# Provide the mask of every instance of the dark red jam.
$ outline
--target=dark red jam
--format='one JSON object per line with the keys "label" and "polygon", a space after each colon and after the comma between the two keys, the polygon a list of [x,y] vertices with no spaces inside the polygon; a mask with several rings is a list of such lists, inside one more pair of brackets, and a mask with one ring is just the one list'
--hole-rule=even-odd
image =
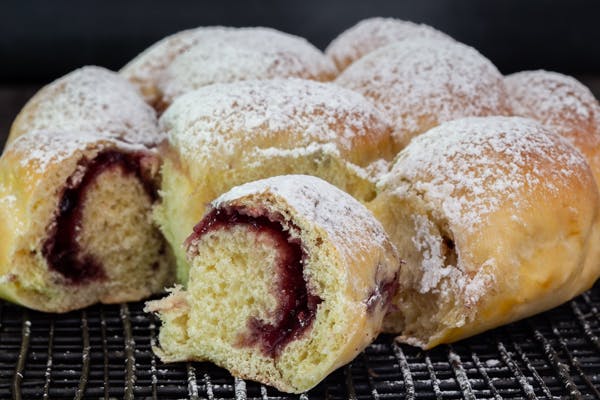
{"label": "dark red jam", "polygon": [[254,217],[243,213],[243,209],[230,208],[214,209],[194,228],[194,232],[186,242],[188,246],[208,232],[219,229],[227,229],[233,226],[242,224],[255,231],[270,235],[273,239],[280,255],[277,266],[276,285],[274,292],[277,296],[278,305],[272,316],[273,322],[268,322],[256,317],[250,317],[247,323],[248,332],[241,336],[240,345],[245,346],[259,345],[264,355],[274,358],[278,356],[286,345],[292,341],[302,336],[313,323],[316,314],[317,306],[323,301],[319,297],[309,293],[303,273],[306,254],[299,240],[292,238],[287,230],[282,225],[283,218],[279,215],[270,215]]}
{"label": "dark red jam", "polygon": [[370,294],[366,301],[367,309],[367,313],[373,313],[378,305],[384,309],[389,309],[391,303],[394,296],[397,292],[399,286],[398,283],[398,276],[396,273],[391,279],[380,281],[377,286]]}
{"label": "dark red jam", "polygon": [[78,233],[81,229],[82,216],[87,191],[101,173],[114,168],[119,168],[123,174],[133,174],[142,182],[147,193],[154,201],[157,196],[153,183],[142,170],[141,163],[142,158],[147,156],[143,153],[123,153],[113,150],[109,150],[101,153],[92,160],[84,159],[79,162],[78,171],[83,169],[83,173],[76,172],[68,179],[60,200],[56,213],[55,222],[49,230],[49,235],[43,245],[42,252],[48,263],[49,267],[59,273],[71,284],[83,284],[104,279],[106,275],[101,263],[82,249],[77,240]]}

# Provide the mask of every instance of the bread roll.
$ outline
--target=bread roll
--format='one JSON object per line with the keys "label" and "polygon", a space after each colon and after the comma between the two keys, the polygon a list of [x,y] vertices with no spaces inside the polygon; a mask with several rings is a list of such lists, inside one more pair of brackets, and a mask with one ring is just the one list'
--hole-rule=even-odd
{"label": "bread roll", "polygon": [[151,221],[151,208],[157,195],[159,160],[157,154],[142,145],[131,145],[105,135],[94,133],[62,131],[56,132],[39,131],[21,135],[8,145],[0,160],[0,276],[0,297],[37,310],[52,312],[66,312],[98,302],[111,303],[140,300],[163,289],[171,281],[173,273],[167,247],[160,233]]}
{"label": "bread roll", "polygon": [[161,195],[162,200],[155,214],[163,232],[177,255],[179,282],[186,283],[188,266],[181,246],[194,225],[202,216],[211,201],[234,186],[251,181],[277,175],[297,173],[317,176],[352,194],[362,201],[371,200],[375,194],[375,175],[393,156],[389,126],[386,119],[361,95],[334,85],[298,79],[250,81],[208,86],[178,98],[162,117],[160,122],[169,139],[169,148],[165,152]]}
{"label": "bread roll", "polygon": [[372,206],[406,263],[400,273],[398,293],[394,300],[396,310],[385,320],[386,331],[402,333],[399,340],[425,348],[458,340],[557,306],[591,287],[600,274],[600,265],[596,257],[598,244],[598,191],[590,168],[581,154],[564,139],[532,120],[515,117],[464,118],[445,123],[416,138],[399,154],[391,171],[380,183],[380,193]]}
{"label": "bread roll", "polygon": [[140,88],[149,103],[161,111],[167,108],[176,97],[204,86],[216,83],[225,83],[243,80],[296,77],[321,81],[332,80],[338,73],[333,63],[321,52],[304,39],[268,28],[243,28],[203,27],[193,30],[180,32],[162,40],[151,47],[123,68],[121,73]]}
{"label": "bread roll", "polygon": [[350,66],[336,79],[335,83],[359,92],[369,98],[391,117],[394,128],[394,138],[398,151],[406,146],[413,137],[443,122],[463,117],[501,115],[510,113],[502,76],[492,63],[471,47],[453,41],[430,39],[409,39],[383,47],[367,55]]}
{"label": "bread roll", "polygon": [[100,67],[88,66],[76,70],[53,82],[43,88],[31,98],[18,115],[13,123],[7,143],[28,132],[43,130],[50,133],[59,134],[65,131],[101,132],[124,142],[154,146],[165,138],[159,133],[155,111],[147,105],[133,86],[118,74]]}
{"label": "bread roll", "polygon": [[407,39],[418,38],[432,38],[444,40],[453,40],[452,38],[441,32],[425,24],[418,24],[408,21],[391,18],[374,17],[362,20],[336,37],[329,45],[325,51],[326,55],[334,62],[339,70],[342,71],[352,63],[366,55],[380,48],[393,43]]}
{"label": "bread roll", "polygon": [[335,369],[349,362],[377,336],[396,287],[399,260],[381,225],[365,207],[346,193],[315,177],[291,175],[260,180],[234,188],[214,201],[207,213],[186,242],[186,252],[192,266],[187,290],[175,289],[168,298],[147,303],[147,310],[158,313],[162,321],[158,354],[164,362],[190,360],[211,361],[231,371],[234,376],[250,379],[274,386],[282,391],[298,393],[310,389]]}
{"label": "bread roll", "polygon": [[514,115],[532,118],[542,123],[552,130],[560,134],[583,153],[591,167],[596,178],[596,182],[600,185],[600,104],[588,88],[575,79],[558,73],[540,70],[520,72],[505,77],[506,86]]}

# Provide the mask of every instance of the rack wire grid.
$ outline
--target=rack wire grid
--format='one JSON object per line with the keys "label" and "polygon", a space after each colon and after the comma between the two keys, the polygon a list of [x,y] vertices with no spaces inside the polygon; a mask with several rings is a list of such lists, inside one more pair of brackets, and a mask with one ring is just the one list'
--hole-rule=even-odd
{"label": "rack wire grid", "polygon": [[164,364],[152,353],[152,345],[156,343],[159,323],[153,316],[143,312],[143,303],[94,306],[81,311],[58,315],[36,312],[0,301],[0,399],[190,399],[194,400],[205,399],[303,399],[450,399],[553,398],[600,399],[600,282],[594,288],[576,299],[550,311],[451,345],[443,345],[428,351],[396,343],[391,335],[382,335],[351,363],[337,370],[311,391],[300,395],[285,394],[261,384],[232,377],[228,372],[209,363],[184,363]]}

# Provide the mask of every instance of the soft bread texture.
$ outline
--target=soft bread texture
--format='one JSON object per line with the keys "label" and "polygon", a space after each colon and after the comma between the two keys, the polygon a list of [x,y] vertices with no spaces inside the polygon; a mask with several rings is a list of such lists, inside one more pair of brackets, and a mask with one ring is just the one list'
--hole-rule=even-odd
{"label": "soft bread texture", "polygon": [[[176,288],[167,298],[147,303],[147,310],[158,313],[162,321],[157,352],[162,361],[209,360],[230,370],[234,376],[255,380],[271,385],[283,391],[297,393],[310,389],[335,369],[349,362],[378,335],[395,287],[400,261],[381,225],[365,207],[349,195],[320,179],[308,176],[290,175],[260,180],[234,188],[214,201],[203,223],[198,225],[187,243],[187,254],[192,265],[187,290]],[[318,298],[314,319],[282,345],[278,352],[265,352],[258,343],[247,340],[253,319],[273,323],[287,316],[276,312],[281,291],[278,287],[282,272],[288,273],[289,267],[279,265],[281,246],[272,236],[257,228],[254,222],[220,226],[210,225],[211,215],[233,209],[242,215],[254,218],[267,218],[279,224],[289,243],[296,243],[302,248],[301,277],[310,297]],[[258,336],[269,334],[263,330]]]}
{"label": "soft bread texture", "polygon": [[391,18],[374,17],[362,20],[336,37],[329,45],[325,51],[325,53],[336,65],[341,72],[352,63],[366,55],[380,48],[393,43],[407,39],[416,38],[432,38],[444,40],[454,40],[444,33],[424,24],[418,24],[408,21]]}
{"label": "soft bread texture", "polygon": [[390,127],[385,117],[361,95],[334,85],[299,79],[250,81],[208,86],[181,97],[162,115],[160,122],[169,139],[169,147],[166,151],[162,175],[161,201],[155,213],[156,219],[177,257],[179,282],[186,284],[188,266],[181,246],[194,225],[202,216],[211,201],[234,186],[266,177],[293,173],[313,175],[322,178],[363,201],[369,201],[374,197],[376,175],[387,167],[387,163],[394,155],[391,144]]}
{"label": "soft bread texture", "polygon": [[[84,307],[97,302],[110,303],[140,300],[160,291],[172,280],[172,263],[164,240],[150,218],[153,196],[148,193],[147,184],[157,185],[159,162],[157,154],[141,145],[131,145],[101,134],[63,131],[59,132],[39,131],[22,135],[8,145],[0,161],[0,297],[39,310],[51,312],[64,312]],[[58,220],[68,209],[73,210],[77,204],[81,205],[79,219],[72,232],[75,245],[58,254],[56,259],[70,259],[69,252],[84,266],[82,270],[75,270],[73,265],[52,264],[48,254],[68,238],[55,236],[69,231],[59,231]],[[68,198],[78,203],[65,200],[69,190],[89,178],[93,162],[108,153],[116,156],[129,155],[139,160],[142,179],[118,163],[91,172],[91,179],[80,197]]]}
{"label": "soft bread texture", "polygon": [[414,139],[399,155],[391,171],[380,183],[381,192],[371,206],[406,262],[400,273],[399,290],[394,302],[397,310],[386,319],[385,330],[400,333],[400,341],[427,348],[454,341],[557,306],[591,287],[600,274],[600,266],[596,258],[598,242],[598,191],[590,168],[581,154],[565,140],[533,120],[515,117],[465,118],[443,124]]}
{"label": "soft bread texture", "polygon": [[148,102],[161,111],[168,107],[174,99],[183,94],[213,83],[226,83],[243,80],[282,78],[294,77],[322,81],[332,80],[337,74],[337,70],[333,63],[320,51],[304,39],[268,28],[259,27],[251,28],[204,27],[177,33],[160,41],[138,56],[122,69],[121,74],[137,85]]}
{"label": "soft bread texture", "polygon": [[505,81],[512,109],[514,115],[535,119],[564,137],[583,153],[592,169],[598,184],[600,184],[600,104],[587,87],[572,77],[549,71],[539,70],[535,71],[525,71],[506,76]]}
{"label": "soft bread texture", "polygon": [[443,122],[465,117],[478,116],[509,115],[509,106],[502,76],[493,64],[473,48],[454,41],[422,38],[414,38],[391,44],[374,51],[352,64],[336,79],[335,83],[359,92],[367,97],[388,114],[392,121],[394,128],[393,134],[397,151],[404,148],[412,138]]}
{"label": "soft bread texture", "polygon": [[129,143],[153,146],[161,142],[165,137],[159,133],[155,111],[145,103],[134,86],[118,74],[100,67],[88,66],[72,72],[44,87],[30,99],[20,112],[13,123],[7,143],[11,142],[25,133],[42,130],[59,134],[64,131],[102,132],[106,135]]}

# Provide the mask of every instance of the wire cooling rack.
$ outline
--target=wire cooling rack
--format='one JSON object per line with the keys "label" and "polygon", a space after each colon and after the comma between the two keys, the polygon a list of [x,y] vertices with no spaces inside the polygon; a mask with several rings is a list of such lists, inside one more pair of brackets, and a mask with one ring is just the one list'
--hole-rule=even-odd
{"label": "wire cooling rack", "polygon": [[429,351],[395,343],[392,336],[382,335],[350,364],[337,370],[314,389],[301,395],[288,395],[254,382],[233,378],[228,372],[209,363],[185,363],[163,364],[153,354],[151,348],[157,337],[159,323],[151,316],[143,312],[143,303],[132,303],[110,306],[97,306],[59,316],[31,311],[8,303],[0,302],[0,399],[194,399],[372,399],[451,399],[552,398],[600,399],[600,283],[594,288],[571,302],[545,313],[451,345],[441,346]]}

